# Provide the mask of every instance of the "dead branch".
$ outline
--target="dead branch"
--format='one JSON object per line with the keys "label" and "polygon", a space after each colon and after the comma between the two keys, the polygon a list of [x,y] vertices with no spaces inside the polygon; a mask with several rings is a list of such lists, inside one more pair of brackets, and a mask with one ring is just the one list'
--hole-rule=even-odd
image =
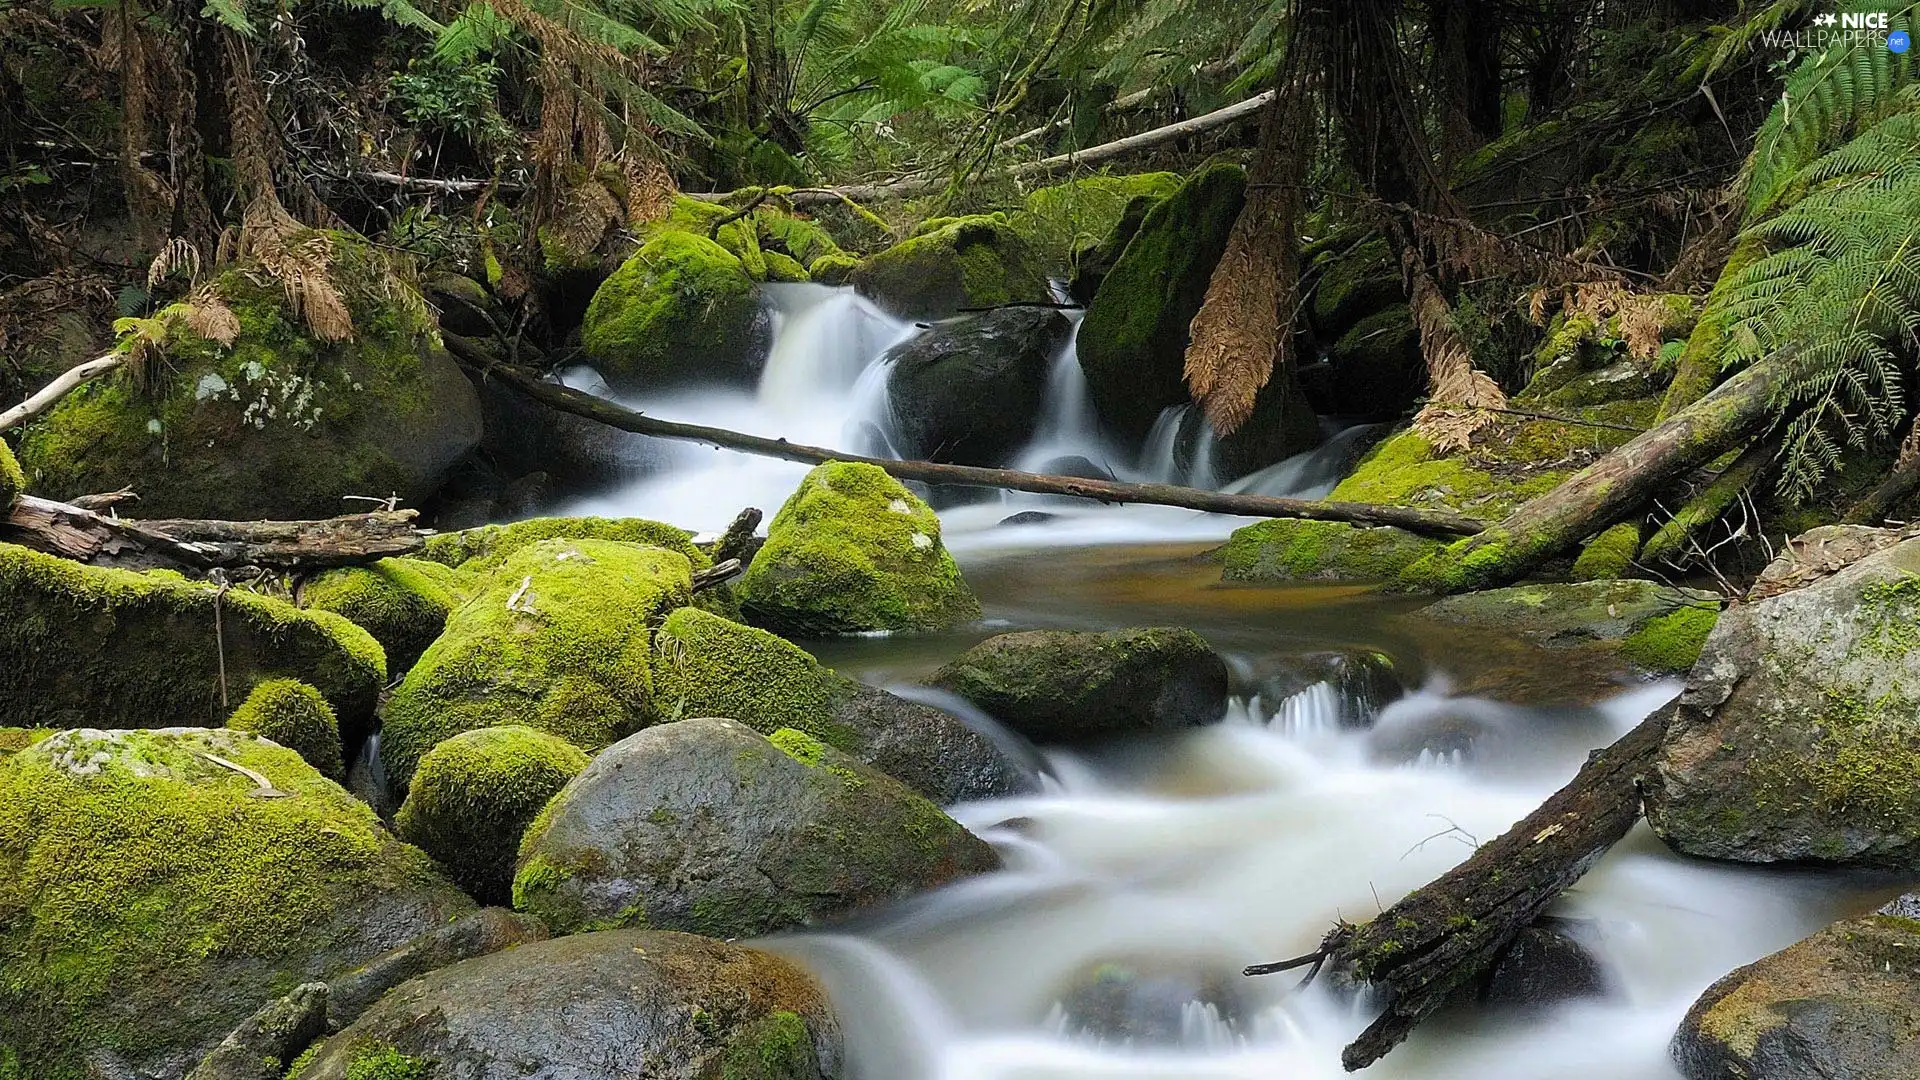
{"label": "dead branch", "polygon": [[17,405],[0,413],[0,433],[8,430],[40,415],[50,409],[69,393],[80,385],[99,375],[119,367],[124,359],[124,354],[113,352],[77,365],[58,376],[45,387]]}
{"label": "dead branch", "polygon": [[1445,537],[1471,535],[1484,527],[1481,522],[1448,512],[1384,505],[1308,500],[1207,491],[1157,483],[1134,484],[991,468],[873,458],[711,427],[659,420],[582,391],[542,381],[527,371],[499,362],[469,339],[443,332],[449,352],[469,368],[543,405],[629,432],[654,437],[705,443],[721,448],[810,464],[838,461],[871,464],[902,480],[1013,490],[1074,497],[1115,504],[1138,503],[1174,506],[1198,511],[1241,516],[1335,521],[1368,526],[1392,526],[1420,534]]}
{"label": "dead branch", "polygon": [[0,526],[0,539],[82,562],[138,570],[164,568],[196,571],[254,566],[282,569],[312,569],[361,564],[422,549],[427,531],[413,527],[416,510],[384,511],[315,521],[245,522],[182,519],[134,520],[111,517],[71,504],[22,494]]}

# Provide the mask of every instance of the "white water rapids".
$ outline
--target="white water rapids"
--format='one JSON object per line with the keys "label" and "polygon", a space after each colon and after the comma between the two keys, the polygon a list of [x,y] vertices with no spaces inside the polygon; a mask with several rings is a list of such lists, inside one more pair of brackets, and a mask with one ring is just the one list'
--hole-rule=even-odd
{"label": "white water rapids", "polygon": [[[1291,993],[1300,973],[1243,980],[1241,966],[1308,953],[1338,917],[1360,922],[1463,859],[1475,841],[1494,838],[1573,774],[1586,752],[1625,731],[1677,689],[1671,684],[1638,687],[1574,718],[1424,689],[1400,699],[1363,727],[1338,722],[1347,701],[1325,682],[1274,703],[1239,697],[1225,722],[1175,738],[1077,755],[1053,751],[1048,789],[1034,795],[954,808],[957,817],[999,848],[1007,869],[941,891],[834,933],[790,937],[771,943],[817,972],[835,1000],[857,1080],[1334,1080],[1342,1047],[1372,1015],[1317,988]],[[1608,996],[1523,1016],[1467,1010],[1435,1018],[1364,1076],[1400,1080],[1675,1080],[1665,1047],[1687,1006],[1715,979],[1818,928],[1851,902],[1833,877],[1719,867],[1673,857],[1642,826],[1565,897],[1557,913],[1584,920],[1612,987]],[[758,393],[708,391],[629,403],[654,415],[871,454],[886,454],[885,348],[914,331],[845,290],[789,285],[771,290],[778,331]],[[970,573],[1022,548],[1221,538],[1240,521],[1160,507],[1111,508],[1015,494],[943,512],[946,537]],[[744,505],[775,511],[806,472],[805,466],[686,445],[644,444],[642,471],[618,491],[573,504],[565,512],[637,515],[717,531]],[[1206,444],[1176,448],[1177,416],[1167,417],[1139,461],[1122,460],[1097,434],[1071,343],[1056,362],[1044,421],[1014,466],[1031,469],[1065,455],[1083,456],[1125,478],[1208,484]],[[1226,989],[1172,1006],[1175,1020],[1158,1040],[1117,1041],[1092,1035],[1067,1006],[1075,981],[1109,963]],[[1337,479],[1338,446],[1275,465],[1235,486],[1274,494],[1323,495]],[[1191,610],[1159,614],[1209,633],[1208,617],[1247,641],[1246,607],[1212,611],[1196,596]],[[1464,717],[1478,733],[1466,755],[1443,742],[1421,753],[1422,733]],[[989,614],[1032,622],[1019,606],[1034,599],[985,596]],[[1059,516],[1035,527],[1000,525],[1005,517],[1034,508]],[[1243,673],[1258,657],[1226,648]],[[1118,617],[1103,606],[1077,626]],[[926,649],[901,640],[870,647]]]}

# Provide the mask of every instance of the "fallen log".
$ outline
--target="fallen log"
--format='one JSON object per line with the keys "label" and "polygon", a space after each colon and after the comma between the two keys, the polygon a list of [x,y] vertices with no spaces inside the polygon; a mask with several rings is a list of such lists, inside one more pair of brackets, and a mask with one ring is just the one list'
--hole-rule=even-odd
{"label": "fallen log", "polygon": [[992,468],[874,458],[712,427],[660,420],[576,389],[544,381],[522,369],[500,362],[471,340],[442,332],[449,351],[466,366],[540,404],[625,431],[646,436],[704,443],[717,447],[808,464],[841,461],[871,464],[902,480],[1015,490],[1073,497],[1114,504],[1137,503],[1173,506],[1205,512],[1254,517],[1274,517],[1343,522],[1369,526],[1392,526],[1425,535],[1448,537],[1470,535],[1484,527],[1484,523],[1453,513],[1396,506],[1299,499],[1209,491],[1155,483],[1126,483]]}
{"label": "fallen log", "polygon": [[120,367],[125,357],[121,353],[113,352],[77,365],[60,374],[45,387],[22,402],[0,413],[0,432],[4,432],[45,412],[78,386],[101,374]]}
{"label": "fallen log", "polygon": [[1398,1045],[1418,1024],[1480,978],[1507,947],[1637,822],[1641,809],[1638,779],[1653,767],[1673,707],[1667,705],[1608,747],[1593,753],[1575,777],[1528,816],[1436,881],[1415,891],[1363,925],[1337,925],[1323,941],[1318,954],[1247,969],[1247,975],[1321,964],[1381,993],[1385,1010],[1341,1054],[1347,1072],[1366,1068]]}
{"label": "fallen log", "polygon": [[381,511],[322,520],[241,522],[182,519],[129,520],[109,516],[70,504],[22,494],[0,524],[0,540],[86,563],[139,570],[163,568],[196,571],[220,568],[259,567],[282,570],[317,569],[366,563],[385,557],[413,553],[423,548],[427,531],[414,527],[415,510]]}
{"label": "fallen log", "polygon": [[1495,587],[1516,581],[1537,566],[1645,507],[1661,491],[1690,470],[1706,464],[1764,430],[1774,418],[1776,395],[1790,373],[1785,359],[1774,356],[1756,363],[1543,494],[1519,506],[1506,519],[1413,565],[1402,576],[1401,585],[1418,590],[1452,593]]}

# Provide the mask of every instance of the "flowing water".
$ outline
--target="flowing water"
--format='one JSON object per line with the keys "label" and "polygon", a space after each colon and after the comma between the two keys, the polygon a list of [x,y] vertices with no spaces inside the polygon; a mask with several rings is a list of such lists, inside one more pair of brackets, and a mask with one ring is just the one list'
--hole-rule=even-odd
{"label": "flowing water", "polygon": [[[1500,637],[1422,630],[1399,603],[1353,589],[1226,587],[1201,553],[1242,521],[1156,507],[1101,508],[1015,494],[943,512],[947,540],[987,609],[983,626],[950,634],[811,643],[824,661],[874,683],[903,683],[922,676],[981,637],[1013,628],[1187,625],[1229,658],[1236,694],[1224,720],[1184,735],[1077,750],[1042,749],[1048,780],[1041,793],[953,808],[953,814],[999,848],[1006,868],[839,929],[771,942],[815,971],[834,996],[857,1080],[1318,1080],[1340,1076],[1339,1050],[1369,1019],[1319,986],[1296,992],[1297,974],[1244,980],[1242,965],[1308,953],[1336,919],[1363,920],[1441,873],[1528,812],[1576,771],[1586,752],[1609,742],[1677,691],[1675,683],[1632,683]],[[1607,995],[1533,1014],[1464,1009],[1436,1018],[1364,1076],[1408,1080],[1674,1080],[1664,1049],[1686,1007],[1716,978],[1892,891],[1869,880],[1712,866],[1673,857],[1642,826],[1602,861],[1558,907],[1605,965]],[[774,291],[779,330],[758,394],[706,393],[633,403],[653,414],[868,453],[887,453],[884,348],[914,332],[845,291],[791,285]],[[680,446],[652,473],[569,511],[636,514],[717,530],[743,505],[776,509],[806,471],[803,466]],[[1178,416],[1168,415],[1141,457],[1126,461],[1098,437],[1070,344],[1056,364],[1044,420],[1018,466],[1081,455],[1124,477],[1210,484],[1206,441],[1177,447]],[[1242,480],[1241,489],[1311,496],[1331,488],[1347,449],[1335,443]],[[1001,525],[1022,509],[1055,515],[1039,524]]]}

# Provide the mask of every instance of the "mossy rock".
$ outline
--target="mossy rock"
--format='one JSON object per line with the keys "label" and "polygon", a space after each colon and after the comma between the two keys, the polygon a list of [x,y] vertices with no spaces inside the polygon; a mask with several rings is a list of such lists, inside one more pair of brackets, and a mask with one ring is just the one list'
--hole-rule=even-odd
{"label": "mossy rock", "polygon": [[439,743],[466,730],[519,724],[553,734],[584,750],[595,750],[652,721],[651,625],[691,599],[691,565],[680,552],[617,541],[552,539],[535,543],[508,556],[481,591],[449,617],[445,630],[408,673],[386,705],[381,756],[396,790],[405,789],[420,758]]}
{"label": "mossy rock", "polygon": [[696,569],[712,565],[709,557],[691,542],[693,534],[669,524],[638,518],[570,517],[532,518],[508,524],[488,525],[429,537],[421,557],[475,575],[490,574],[514,554],[531,545],[550,539],[592,539],[618,541],[675,550],[686,556]]}
{"label": "mossy rock", "polygon": [[888,367],[886,385],[891,442],[896,452],[905,458],[990,467],[1006,465],[1031,438],[1045,411],[1047,388],[1055,358],[1072,335],[1071,323],[1061,312],[1036,308],[1007,308],[946,320],[892,347],[883,358]]}
{"label": "mossy rock", "polygon": [[656,711],[666,717],[728,717],[767,735],[785,727],[800,730],[908,784],[941,805],[1026,792],[1035,788],[1034,770],[1014,759],[991,740],[944,711],[861,684],[820,665],[809,653],[784,639],[697,608],[682,608],[670,614],[655,634],[653,671]]}
{"label": "mossy rock", "polygon": [[1363,527],[1346,523],[1273,518],[1234,530],[1224,551],[1223,581],[1259,583],[1307,581],[1376,582],[1391,580],[1406,567],[1443,546],[1440,541],[1392,527]]}
{"label": "mossy rock", "polygon": [[1043,264],[1003,215],[981,215],[941,220],[932,228],[868,258],[851,276],[851,283],[864,295],[896,317],[911,319],[942,318],[966,309],[995,307],[1013,303],[1047,301],[1051,295]]}
{"label": "mossy rock", "polygon": [[854,273],[862,264],[862,260],[857,256],[841,252],[820,255],[807,265],[810,280],[823,285],[838,286],[846,284]]}
{"label": "mossy rock", "polygon": [[656,391],[664,387],[710,382],[751,385],[763,366],[770,341],[770,319],[760,300],[756,282],[738,257],[704,235],[665,229],[656,233],[600,286],[587,309],[581,341],[589,358],[611,386],[621,392]]}
{"label": "mossy rock", "polygon": [[345,771],[338,721],[330,705],[316,689],[294,678],[265,681],[257,686],[227,720],[227,726],[268,740],[294,751],[324,776],[335,781],[343,780]]}
{"label": "mossy rock", "polygon": [[1315,401],[1328,412],[1351,416],[1396,417],[1427,389],[1425,365],[1410,308],[1398,302],[1361,317],[1339,335],[1328,349],[1329,365],[1311,370]]}
{"label": "mossy rock", "polygon": [[1671,1044],[1672,1056],[1688,1080],[1752,1077],[1761,1080],[1833,1077],[1854,1080],[1901,1080],[1920,1075],[1920,935],[1920,921],[1877,914],[1834,924],[1810,937],[1729,974],[1710,987],[1687,1012]]}
{"label": "mossy rock", "polygon": [[540,1075],[586,1080],[834,1080],[846,1074],[839,1028],[824,990],[797,966],[768,952],[682,933],[620,929],[526,944],[442,968],[401,985],[314,1053],[296,1080],[444,1080],[451,1076],[486,1078]]}
{"label": "mossy rock", "polygon": [[[412,289],[398,283],[343,290],[354,322],[351,340],[318,341],[289,307],[283,288],[246,267],[224,272],[212,285],[239,328],[230,346],[196,332],[178,307],[163,312],[165,356],[148,362],[150,385],[143,389],[126,370],[83,384],[25,431],[20,458],[36,491],[57,499],[128,487],[139,491],[143,516],[240,519],[320,519],[350,511],[343,496],[396,494],[415,504],[434,494],[448,470],[478,444],[482,433],[479,400],[472,386],[441,347],[430,313]],[[359,246],[322,233],[332,237],[339,260],[366,259]],[[376,271],[336,269],[335,278],[353,280]]]}
{"label": "mossy rock", "polygon": [[793,258],[781,252],[765,252],[767,267],[767,281],[779,283],[804,283],[810,280],[808,272],[804,265]]}
{"label": "mossy rock", "polygon": [[945,629],[977,618],[981,608],[940,539],[940,521],[928,506],[876,465],[830,461],[810,471],[770,524],[767,539],[739,584],[740,602],[752,621],[782,633],[825,634],[886,630],[924,631]]}
{"label": "mossy rock", "polygon": [[382,559],[365,566],[339,568],[323,573],[302,585],[298,595],[302,608],[333,612],[366,629],[383,646],[391,675],[403,674],[441,633],[448,614],[463,601],[474,584],[466,576],[434,561],[402,557]]}
{"label": "mossy rock", "polygon": [[1245,172],[1236,165],[1215,165],[1197,174],[1149,212],[1095,294],[1078,333],[1078,354],[1092,400],[1103,422],[1130,445],[1139,445],[1163,410],[1191,400],[1182,372],[1190,323],[1202,304],[1214,268],[1225,251],[1229,234],[1244,202]]}
{"label": "mossy rock", "polygon": [[0,727],[0,763],[4,763],[6,759],[57,733],[57,729],[49,728]]}
{"label": "mossy rock", "polygon": [[1634,558],[1638,555],[1641,541],[1639,524],[1632,522],[1622,522],[1608,528],[1588,542],[1573,564],[1571,576],[1576,581],[1610,580],[1628,577],[1632,571]]}
{"label": "mossy rock", "polygon": [[[86,1059],[116,1061],[126,1075],[178,1078],[243,1019],[296,984],[339,976],[470,909],[472,903],[436,875],[424,854],[391,838],[369,809],[319,774],[292,751],[235,730],[110,731],[81,729],[60,733],[0,763],[0,1061],[32,1062],[34,1080],[84,1080],[99,1075]],[[277,797],[259,797],[255,775],[266,780]]]}
{"label": "mossy rock", "polygon": [[795,729],[778,729],[770,739],[731,719],[697,718],[651,727],[603,751],[547,808],[525,835],[513,891],[514,906],[541,919],[557,933],[621,927],[683,930],[720,938],[748,937],[811,925],[998,866],[993,850],[905,785]]}
{"label": "mossy rock", "polygon": [[638,234],[642,244],[666,232],[676,232],[711,240],[738,259],[744,271],[755,281],[766,280],[766,267],[757,220],[760,212],[715,227],[717,223],[733,215],[734,209],[725,205],[676,195],[670,200],[667,216],[641,226]]}
{"label": "mossy rock", "polygon": [[[318,689],[334,709],[349,745],[364,737],[387,674],[383,650],[365,630],[330,612],[298,610],[286,602],[240,589],[226,591],[162,571],[144,574],[89,566],[7,544],[0,544],[0,694],[10,721],[27,726],[69,727],[92,722],[126,729],[193,720],[217,726],[228,713],[221,703],[222,654],[228,700],[239,700],[264,681],[294,677]],[[220,615],[220,635],[215,634],[216,608]]]}
{"label": "mossy rock", "polygon": [[1822,580],[1727,609],[1713,626],[1667,728],[1661,756],[1647,784],[1647,820],[1668,845],[1683,854],[1748,862],[1814,863],[1885,867],[1912,874],[1920,865],[1920,664],[1920,541],[1908,540],[1866,556]]}
{"label": "mossy rock", "polygon": [[769,256],[781,253],[801,266],[809,266],[822,257],[845,254],[830,233],[815,221],[762,206],[755,211],[753,219],[761,249]]}
{"label": "mossy rock", "polygon": [[470,730],[441,742],[420,759],[406,798],[394,822],[399,836],[430,854],[464,890],[485,904],[504,904],[509,902],[514,865],[524,832],[548,801],[588,765],[588,755],[558,737],[525,727],[511,726]]}
{"label": "mossy rock", "polygon": [[1720,597],[1702,590],[1673,587],[1647,580],[1591,580],[1568,584],[1531,584],[1451,596],[1419,610],[1415,617],[1447,624],[1477,627],[1517,635],[1550,648],[1606,647],[1641,667],[1657,673],[1684,673],[1693,663],[1720,613]]}
{"label": "mossy rock", "polygon": [[1083,305],[1090,303],[1102,282],[1142,224],[1149,212],[1163,200],[1164,196],[1140,195],[1129,200],[1112,227],[1104,237],[1093,243],[1077,245],[1070,254],[1071,268],[1069,273],[1067,290],[1070,298]]}
{"label": "mossy rock", "polygon": [[1009,222],[1054,273],[1066,272],[1075,251],[1108,238],[1135,199],[1157,200],[1167,197],[1180,187],[1183,178],[1169,171],[1123,175],[1095,174],[1036,189],[1026,195],[1021,209],[1009,215]]}
{"label": "mossy rock", "polygon": [[1315,331],[1323,341],[1340,339],[1368,317],[1393,308],[1405,309],[1407,298],[1399,266],[1383,240],[1375,238],[1347,251],[1319,258],[1311,269],[1316,275],[1312,292],[1311,312]]}
{"label": "mossy rock", "polygon": [[4,440],[0,440],[0,511],[4,511],[10,507],[19,495],[25,492],[27,484],[24,474],[13,453]]}

